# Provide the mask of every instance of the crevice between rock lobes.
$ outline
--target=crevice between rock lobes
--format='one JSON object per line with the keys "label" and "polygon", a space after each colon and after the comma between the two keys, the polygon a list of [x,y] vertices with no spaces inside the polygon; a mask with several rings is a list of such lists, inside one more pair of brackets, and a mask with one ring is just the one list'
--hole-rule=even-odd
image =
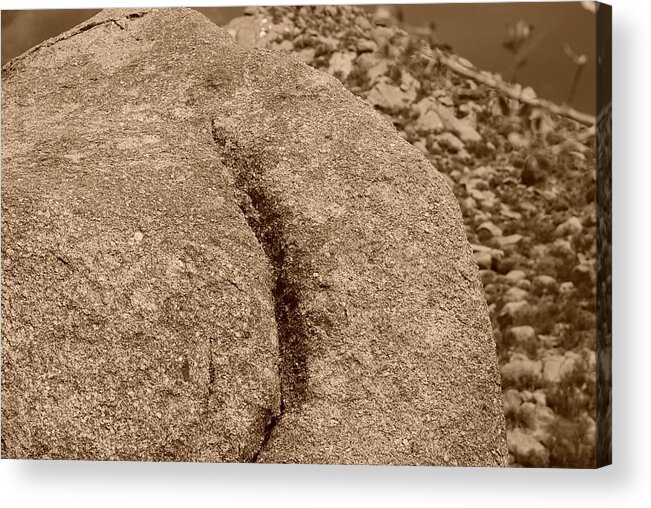
{"label": "crevice between rock lobes", "polygon": [[307,386],[306,369],[306,343],[307,324],[298,310],[300,299],[299,290],[293,282],[292,266],[294,261],[289,251],[284,230],[283,211],[275,198],[260,183],[260,176],[264,174],[264,165],[256,155],[239,146],[216,120],[211,120],[212,139],[219,151],[222,162],[233,174],[238,194],[240,208],[248,224],[261,246],[272,268],[274,281],[272,294],[279,346],[280,366],[280,410],[278,414],[271,414],[265,427],[262,445],[252,458],[252,462],[257,462],[259,456],[265,448],[275,426],[281,419],[287,407],[294,407],[300,404],[305,396]]}

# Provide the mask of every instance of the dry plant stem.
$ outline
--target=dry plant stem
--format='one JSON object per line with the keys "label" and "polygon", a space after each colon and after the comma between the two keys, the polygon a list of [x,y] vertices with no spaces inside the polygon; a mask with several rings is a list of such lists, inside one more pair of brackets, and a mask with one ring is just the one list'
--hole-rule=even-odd
{"label": "dry plant stem", "polygon": [[573,100],[575,94],[578,87],[578,84],[584,68],[584,65],[577,65],[577,66],[566,102],[567,104],[571,104]]}
{"label": "dry plant stem", "polygon": [[595,125],[595,117],[591,115],[580,112],[566,105],[559,105],[544,99],[527,97],[523,96],[521,91],[513,86],[499,79],[463,65],[459,61],[447,56],[440,50],[435,49],[431,51],[421,49],[420,54],[430,61],[434,60],[456,73],[474,80],[499,91],[507,97],[520,101],[533,107],[546,109],[552,113],[569,118],[589,127]]}

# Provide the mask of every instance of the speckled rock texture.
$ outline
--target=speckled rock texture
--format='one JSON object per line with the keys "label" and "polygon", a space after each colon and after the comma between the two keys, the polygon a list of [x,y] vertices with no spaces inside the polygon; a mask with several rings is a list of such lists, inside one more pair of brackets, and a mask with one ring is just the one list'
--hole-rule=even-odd
{"label": "speckled rock texture", "polygon": [[444,180],[418,150],[399,137],[392,125],[335,80],[286,53],[241,49],[226,32],[192,10],[109,10],[8,64],[3,70],[2,226],[3,230],[3,349],[2,456],[12,458],[52,458],[502,466],[507,456],[501,393],[493,338],[477,271],[455,200]]}

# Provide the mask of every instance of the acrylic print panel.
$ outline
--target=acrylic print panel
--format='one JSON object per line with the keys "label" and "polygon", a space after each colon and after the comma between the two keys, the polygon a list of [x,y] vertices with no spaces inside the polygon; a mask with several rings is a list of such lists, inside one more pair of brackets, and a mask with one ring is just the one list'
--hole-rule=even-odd
{"label": "acrylic print panel", "polygon": [[122,460],[593,468],[610,462],[610,7],[590,2],[561,3],[458,4],[78,11],[6,11],[2,13],[2,458],[16,459]]}

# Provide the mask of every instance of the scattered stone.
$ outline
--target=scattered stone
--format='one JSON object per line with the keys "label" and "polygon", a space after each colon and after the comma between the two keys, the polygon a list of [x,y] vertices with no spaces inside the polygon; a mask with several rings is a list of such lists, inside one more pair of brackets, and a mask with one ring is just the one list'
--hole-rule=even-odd
{"label": "scattered stone", "polygon": [[525,427],[530,429],[535,430],[537,426],[536,411],[536,404],[529,401],[525,401],[519,406],[517,417],[520,423]]}
{"label": "scattered stone", "polygon": [[414,146],[420,150],[423,154],[427,155],[429,152],[426,141],[422,139],[419,139],[413,143]]}
{"label": "scattered stone", "polygon": [[509,452],[514,456],[518,463],[526,467],[534,467],[541,468],[549,466],[550,454],[548,450],[536,439],[530,434],[521,429],[518,428],[507,431],[507,439]]}
{"label": "scattered stone", "polygon": [[584,144],[572,139],[566,139],[561,143],[553,147],[552,150],[555,154],[564,153],[568,154],[571,153],[583,154],[587,149]]}
{"label": "scattered stone", "polygon": [[375,26],[370,31],[370,37],[377,43],[380,48],[385,48],[388,53],[387,55],[388,59],[393,59],[399,55],[399,48],[395,47],[390,43],[395,34],[393,28],[384,26]]}
{"label": "scattered stone", "polygon": [[[518,255],[514,253],[510,252],[503,257],[498,265],[498,273],[505,274],[519,266],[523,265],[523,259]],[[499,250],[503,253],[504,251]]]}
{"label": "scattered stone", "polygon": [[591,350],[584,350],[587,360],[586,359],[587,365],[587,371],[593,373],[597,371],[595,371],[596,367],[596,355],[595,351]]}
{"label": "scattered stone", "polygon": [[[382,59],[377,55],[373,53],[361,53],[355,61],[355,65],[356,69],[360,72],[366,73],[368,78],[368,71],[373,67],[384,61],[386,64],[386,60]],[[371,85],[374,83],[370,83]]]}
{"label": "scattered stone", "polygon": [[474,198],[468,197],[461,202],[461,206],[463,210],[470,213],[475,212],[477,209],[477,202]]}
{"label": "scattered stone", "polygon": [[365,39],[361,39],[356,43],[356,48],[359,53],[371,52],[375,52],[378,48],[377,43],[371,40]]}
{"label": "scattered stone", "polygon": [[559,238],[553,242],[552,247],[550,251],[553,255],[562,259],[566,261],[576,258],[576,254],[570,242],[567,240]]}
{"label": "scattered stone", "polygon": [[[506,218],[518,221],[522,220],[522,213],[511,210],[507,205],[502,204],[501,215]],[[522,235],[515,234],[508,236],[519,237],[518,242],[522,239]]]}
{"label": "scattered stone", "polygon": [[292,41],[285,39],[276,45],[276,49],[282,50],[285,51],[292,51],[294,47]]}
{"label": "scattered stone", "polygon": [[577,217],[571,217],[559,225],[556,229],[556,235],[559,237],[569,236],[573,236],[582,233],[583,227],[581,220]]}
{"label": "scattered stone", "polygon": [[415,78],[408,72],[403,70],[401,74],[400,89],[406,96],[409,103],[414,102],[417,96],[419,90],[421,86],[419,81]]}
{"label": "scattered stone", "polygon": [[393,15],[388,6],[380,5],[376,10],[373,16],[373,20],[376,26],[386,27],[392,23],[393,19]]}
{"label": "scattered stone", "polygon": [[475,252],[474,254],[475,260],[480,269],[490,269],[492,262],[492,257],[490,252]]}
{"label": "scattered stone", "polygon": [[579,287],[584,286],[595,287],[596,278],[596,274],[595,267],[592,263],[580,263],[572,269],[570,278],[573,283]]}
{"label": "scattered stone", "polygon": [[515,149],[524,149],[529,147],[530,143],[529,139],[517,132],[511,132],[508,136],[508,140],[511,146]]}
{"label": "scattered stone", "polygon": [[342,79],[346,79],[353,69],[353,62],[357,56],[355,52],[336,52],[331,55],[328,71],[331,75],[340,76]]}
{"label": "scattered stone", "polygon": [[471,171],[472,177],[484,180],[485,182],[489,182],[496,177],[496,173],[495,169],[489,166],[480,166],[475,168]]}
{"label": "scattered stone", "polygon": [[518,287],[510,287],[505,293],[503,297],[503,302],[517,302],[526,300],[527,296],[528,296],[528,292]]}
{"label": "scattered stone", "polygon": [[526,278],[526,273],[520,270],[510,270],[505,277],[507,281],[513,285],[518,283],[521,280]]}
{"label": "scattered stone", "polygon": [[425,134],[430,133],[437,133],[442,131],[444,127],[442,122],[440,118],[437,113],[433,110],[429,110],[424,113],[419,115],[415,123],[415,126],[418,132]]}
{"label": "scattered stone", "polygon": [[[367,75],[370,83],[373,85],[377,83],[382,79],[386,77],[389,69],[389,63],[385,60],[381,60],[373,59],[372,61],[377,62],[368,68]],[[358,59],[360,59],[365,55],[363,55]]]}
{"label": "scattered stone", "polygon": [[502,230],[497,226],[490,221],[486,221],[481,224],[477,227],[477,233],[479,238],[482,242],[495,237],[502,237]]}
{"label": "scattered stone", "polygon": [[498,317],[503,327],[511,323],[518,320],[525,312],[529,307],[529,303],[523,300],[518,301],[513,301],[505,303],[499,313]]}
{"label": "scattered stone", "polygon": [[481,270],[480,271],[480,275],[482,279],[482,283],[485,285],[495,282],[497,278],[497,274],[493,271],[489,269],[483,269]]}
{"label": "scattered stone", "polygon": [[529,428],[533,430],[532,436],[544,445],[548,444],[550,436],[549,432],[549,428],[556,418],[556,417],[552,409],[546,406],[535,404],[533,413],[529,417],[530,426]]}
{"label": "scattered stone", "polygon": [[453,134],[449,132],[444,132],[444,133],[437,135],[435,139],[440,146],[444,148],[453,153],[458,152],[464,148],[463,142]]}
{"label": "scattered stone", "polygon": [[487,209],[492,209],[496,200],[496,196],[495,193],[488,189],[488,184],[482,179],[476,178],[472,178],[466,182],[466,192],[471,197],[482,204]]}
{"label": "scattered stone", "polygon": [[572,327],[570,324],[562,322],[556,322],[552,327],[551,333],[561,338],[566,338],[568,334],[572,332]]}
{"label": "scattered stone", "polygon": [[542,406],[546,406],[546,396],[544,391],[539,389],[534,391],[533,396],[537,404]]}
{"label": "scattered stone", "polygon": [[550,250],[548,246],[544,244],[537,244],[530,249],[529,256],[533,259],[539,259],[548,258]]}
{"label": "scattered stone", "polygon": [[359,15],[355,18],[355,22],[358,28],[364,32],[368,32],[371,30],[372,26],[370,22],[366,16]]}
{"label": "scattered stone", "polygon": [[533,394],[531,391],[527,390],[523,390],[520,392],[523,402],[531,402],[535,399],[533,399]]}
{"label": "scattered stone", "polygon": [[535,91],[532,87],[528,86],[528,87],[523,88],[520,94],[520,95],[524,101],[529,101],[533,100],[537,98],[537,95]]}
{"label": "scattered stone", "polygon": [[527,279],[521,279],[516,285],[516,287],[524,290],[528,292],[531,288],[532,286],[531,282]]}
{"label": "scattered stone", "polygon": [[482,140],[481,136],[467,120],[457,118],[454,112],[453,108],[444,105],[439,101],[432,102],[432,107],[434,108],[446,129],[458,135],[461,140],[465,142],[473,142],[477,143]]}
{"label": "scattered stone", "polygon": [[523,236],[519,234],[514,234],[510,235],[497,238],[497,241],[501,249],[507,249],[516,246],[523,240]]}
{"label": "scattered stone", "polygon": [[453,98],[448,94],[446,90],[442,89],[437,89],[432,95],[436,100],[434,101],[435,105],[439,104],[452,109],[455,105]]}
{"label": "scattered stone", "polygon": [[511,388],[504,391],[503,395],[504,409],[506,415],[511,415],[515,417],[517,416],[519,408],[522,402],[522,398],[519,391]]}
{"label": "scattered stone", "polygon": [[568,350],[564,355],[554,354],[549,355],[543,358],[543,379],[549,383],[559,383],[564,377],[572,375],[576,370],[582,366],[582,360],[581,356]]}
{"label": "scattered stone", "polygon": [[554,335],[538,335],[538,339],[546,348],[551,349],[549,348],[554,348],[560,345],[561,341],[559,337]]}
{"label": "scattered stone", "polygon": [[557,283],[556,279],[548,275],[538,275],[533,280],[533,286],[536,290],[546,292],[555,292],[557,288]]}
{"label": "scattered stone", "polygon": [[539,360],[530,360],[525,354],[519,353],[513,353],[509,361],[501,367],[502,379],[508,384],[518,386],[523,383],[530,384],[535,384],[539,382],[542,374],[542,362]]}
{"label": "scattered stone", "polygon": [[308,64],[311,64],[314,60],[315,54],[316,52],[314,48],[305,48],[303,49],[298,51],[296,54],[302,61]]}
{"label": "scattered stone", "polygon": [[388,78],[382,78],[371,90],[366,100],[371,104],[388,112],[397,112],[408,106],[413,99],[412,94],[405,93],[397,86],[390,84]]}
{"label": "scattered stone", "polygon": [[522,326],[515,326],[510,328],[509,333],[516,344],[525,346],[531,344],[535,344],[536,340],[536,333],[532,326],[524,325]]}
{"label": "scattered stone", "polygon": [[572,282],[571,281],[567,281],[562,283],[559,285],[559,293],[564,296],[568,297],[573,294],[576,290],[576,288]]}

